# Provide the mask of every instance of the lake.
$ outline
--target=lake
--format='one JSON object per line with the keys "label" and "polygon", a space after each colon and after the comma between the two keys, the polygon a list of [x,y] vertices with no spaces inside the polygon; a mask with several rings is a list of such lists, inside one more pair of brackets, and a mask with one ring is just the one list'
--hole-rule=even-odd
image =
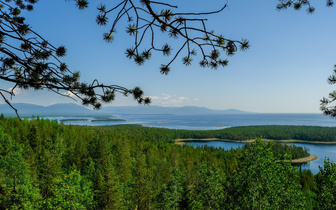
{"label": "lake", "polygon": [[[64,124],[84,125],[93,126],[102,126],[122,124],[139,124],[144,126],[174,129],[199,130],[211,130],[239,126],[262,125],[296,125],[319,126],[336,127],[336,119],[331,118],[322,114],[227,114],[225,115],[116,115],[112,117],[127,120],[124,122],[91,122],[92,117],[84,117],[81,119],[87,119],[86,121],[68,122],[64,122]],[[324,145],[295,143],[295,145],[308,147],[310,149],[310,153],[319,157],[319,159],[303,165],[302,168],[311,169],[313,173],[318,173],[318,165],[323,165],[324,157],[329,157],[332,161],[336,162],[336,145]],[[234,148],[242,145],[244,143],[220,142],[205,142],[209,145],[217,147],[221,146],[227,149]],[[51,117],[48,119],[54,119],[58,120],[67,119],[79,119],[79,117]]]}
{"label": "lake", "polygon": [[[321,126],[336,127],[336,119],[331,118],[322,114],[227,114],[225,115],[116,115],[112,118],[125,119],[127,122],[91,122],[89,117],[83,117],[83,119],[89,119],[89,121],[71,122],[65,122],[64,124],[99,126],[122,124],[140,124],[144,126],[168,128],[173,129],[200,130],[208,130],[221,129],[229,127],[256,125],[296,125]],[[59,120],[66,119],[77,119],[80,117],[48,117],[46,118]]]}
{"label": "lake", "polygon": [[[318,165],[323,166],[325,157],[329,157],[330,161],[336,162],[336,145],[311,144],[297,143],[290,143],[290,144],[303,147],[309,148],[310,154],[318,156],[318,159],[301,165],[302,170],[303,169],[309,169],[315,174],[319,172],[319,170]],[[239,147],[241,147],[246,143],[232,142],[210,141],[212,142],[188,142],[187,145],[198,146],[204,146],[204,145],[216,147],[218,148],[221,147],[227,150],[231,149],[231,148],[235,149]]]}

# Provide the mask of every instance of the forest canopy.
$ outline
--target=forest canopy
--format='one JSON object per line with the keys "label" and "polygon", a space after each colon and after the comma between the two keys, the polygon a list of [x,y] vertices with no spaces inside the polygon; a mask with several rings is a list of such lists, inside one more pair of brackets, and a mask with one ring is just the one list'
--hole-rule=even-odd
{"label": "forest canopy", "polygon": [[[303,148],[270,143],[266,144],[258,139],[253,143],[236,150],[225,150],[221,148],[182,146],[174,144],[173,140],[178,132],[173,130],[135,126],[112,126],[100,127],[72,126],[60,124],[56,121],[37,119],[30,121],[26,119],[21,121],[17,118],[5,118],[1,115],[0,120],[0,209],[54,209],[58,208],[79,209],[238,209],[246,208],[311,209],[329,209],[335,207],[334,179],[336,170],[335,164],[326,159],[318,174],[314,175],[308,170],[298,170],[288,161],[295,155],[307,155]],[[182,134],[186,131],[178,131]]]}

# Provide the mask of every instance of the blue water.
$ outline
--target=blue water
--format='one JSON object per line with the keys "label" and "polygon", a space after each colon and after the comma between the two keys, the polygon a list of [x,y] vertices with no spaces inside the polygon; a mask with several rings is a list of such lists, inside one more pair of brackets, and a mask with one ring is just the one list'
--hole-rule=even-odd
{"label": "blue water", "polygon": [[[318,126],[336,127],[336,119],[331,118],[322,114],[229,114],[227,115],[117,115],[112,118],[126,119],[126,122],[90,122],[94,118],[82,117],[90,121],[70,122],[65,122],[64,124],[84,125],[95,126],[101,126],[123,124],[140,124],[144,126],[174,129],[199,130],[209,130],[220,129],[237,126],[262,125],[295,125]],[[319,157],[319,159],[302,166],[303,169],[310,169],[314,173],[319,172],[318,165],[323,165],[324,157],[329,157],[332,161],[336,162],[336,145],[299,144],[295,142],[295,145],[308,147],[310,149],[310,153]],[[205,142],[196,144],[205,144],[217,147],[221,146],[226,149],[236,148],[242,145],[242,143],[223,142]],[[59,117],[49,119],[58,119],[56,120],[75,118],[73,117]]]}
{"label": "blue water", "polygon": [[216,148],[218,148],[220,147],[226,150],[235,149],[240,148],[238,147],[243,147],[245,143],[235,142],[228,142],[214,141],[210,141],[208,142],[188,142],[187,145],[191,145],[196,147],[201,146],[207,145],[208,146],[212,146]]}
{"label": "blue water", "polygon": [[[262,125],[302,125],[325,126],[332,127],[336,126],[336,119],[331,118],[322,114],[229,114],[225,115],[117,115],[112,117],[127,120],[126,122],[93,122],[89,121],[73,122],[67,122],[64,124],[87,125],[94,126],[124,124],[140,124],[144,126],[157,127],[173,129],[202,130],[211,130],[237,126]],[[53,119],[68,119],[65,117],[60,117],[58,118],[50,118]]]}
{"label": "blue water", "polygon": [[310,162],[306,164],[302,165],[302,169],[310,169],[314,174],[318,173],[319,169],[318,166],[323,166],[325,157],[328,157],[331,161],[336,162],[336,145],[327,145],[311,144],[293,143],[293,144],[297,146],[306,147],[310,149],[310,153],[314,155],[318,156],[318,159]]}
{"label": "blue water", "polygon": [[327,126],[336,126],[336,120],[322,114],[233,114],[231,115],[121,115],[120,117],[129,121],[142,124],[146,126],[157,127],[161,127],[175,129],[202,130],[208,130],[219,129],[236,126],[263,125],[304,125]]}
{"label": "blue water", "polygon": [[[301,167],[303,169],[309,169],[315,174],[319,172],[319,166],[323,166],[325,157],[328,157],[331,161],[336,162],[336,145],[327,145],[315,144],[293,143],[289,143],[293,145],[309,148],[310,154],[316,155],[318,158],[317,160],[311,161],[305,164],[302,164]],[[244,145],[244,143],[229,142],[213,141],[211,142],[191,142],[187,143],[188,145],[197,146],[205,146],[203,145],[212,146],[217,148],[221,147],[227,150],[230,150],[231,148],[235,149]]]}

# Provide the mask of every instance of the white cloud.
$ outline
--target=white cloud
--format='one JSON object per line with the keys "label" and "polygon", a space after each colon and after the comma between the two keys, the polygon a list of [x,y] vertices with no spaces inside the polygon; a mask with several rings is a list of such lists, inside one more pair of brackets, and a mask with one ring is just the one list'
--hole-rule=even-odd
{"label": "white cloud", "polygon": [[21,89],[17,88],[13,89],[14,88],[9,88],[7,89],[9,92],[13,92],[15,96],[16,95],[20,95],[24,94],[23,90],[22,92]]}
{"label": "white cloud", "polygon": [[167,94],[163,94],[160,96],[150,96],[152,101],[153,106],[154,105],[165,106],[180,106],[187,105],[188,102],[190,102],[190,100],[188,97],[180,96],[178,97]]}
{"label": "white cloud", "polygon": [[163,94],[162,95],[162,99],[164,100],[168,100],[173,97],[171,95]]}
{"label": "white cloud", "polygon": [[65,92],[62,94],[69,96],[70,97],[74,97],[75,96],[72,92],[68,91],[66,92]]}

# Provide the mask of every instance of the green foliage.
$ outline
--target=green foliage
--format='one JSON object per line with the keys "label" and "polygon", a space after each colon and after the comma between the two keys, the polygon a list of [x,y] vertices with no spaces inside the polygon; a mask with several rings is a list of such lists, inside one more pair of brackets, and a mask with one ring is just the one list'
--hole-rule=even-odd
{"label": "green foliage", "polygon": [[[196,48],[200,53],[200,66],[214,68],[228,66],[228,60],[221,58],[221,52],[230,56],[236,53],[239,49],[243,51],[249,48],[249,43],[245,38],[240,41],[226,38],[222,35],[208,30],[206,26],[207,15],[220,13],[228,6],[224,2],[221,7],[209,12],[183,12],[177,11],[178,5],[174,5],[160,1],[139,0],[141,1],[117,1],[107,6],[102,2],[98,2],[98,13],[95,18],[97,25],[110,28],[102,34],[103,40],[109,43],[113,42],[119,23],[126,20],[127,24],[126,31],[131,37],[131,47],[126,50],[126,57],[131,58],[137,65],[142,65],[151,58],[154,52],[159,52],[166,56],[172,55],[169,61],[160,65],[160,73],[167,75],[171,69],[171,65],[182,53],[182,63],[188,66],[192,63],[196,54]],[[78,98],[84,106],[90,105],[95,109],[100,109],[103,103],[109,103],[113,101],[116,93],[121,93],[126,96],[131,94],[139,104],[150,104],[150,98],[138,93],[143,91],[127,88],[116,85],[105,85],[95,80],[89,83],[80,82],[79,72],[71,71],[65,63],[60,60],[68,53],[65,46],[56,47],[31,28],[25,19],[23,11],[32,11],[38,0],[8,0],[0,2],[0,20],[2,27],[0,34],[0,45],[7,46],[0,51],[0,64],[1,80],[12,83],[14,88],[7,92],[6,88],[0,89],[0,94],[6,103],[13,108],[17,115],[17,111],[7,99],[6,94],[11,97],[15,96],[14,89],[32,89],[37,90],[46,89],[63,96]],[[161,46],[160,40],[166,40],[165,38],[181,39],[174,52],[169,42]],[[76,7],[81,10],[89,8],[89,0],[74,0]],[[161,39],[153,39],[159,32]]]}
{"label": "green foliage", "polygon": [[[302,147],[289,144],[282,144],[277,142],[273,142],[269,145],[271,146],[271,150],[273,154],[273,156],[278,158],[281,160],[286,160],[283,158],[288,158],[284,156],[286,155],[289,156],[293,159],[297,159],[306,157],[310,156],[309,149],[305,147],[306,148],[302,148]],[[243,149],[247,149],[254,145],[252,144],[245,144],[243,147]]]}
{"label": "green foliage", "polygon": [[47,209],[59,209],[57,208],[66,209],[93,209],[93,193],[91,188],[92,186],[91,182],[83,178],[80,174],[80,172],[75,169],[76,167],[73,168],[68,175],[64,175],[53,180],[51,191],[51,196],[43,201],[40,208]]}
{"label": "green foliage", "polygon": [[23,147],[14,141],[0,129],[0,209],[34,209],[38,207],[40,196],[38,189],[34,187],[29,175],[30,173],[29,166],[24,160],[22,155],[23,151]]}
{"label": "green foliage", "polygon": [[[278,0],[279,4],[277,5],[277,9],[280,10],[289,9],[287,8],[292,8],[295,10],[299,10],[304,7],[305,7],[307,12],[310,14],[314,13],[315,9],[316,8],[312,5],[310,0]],[[324,97],[320,100],[320,110],[326,115],[328,115],[332,117],[336,117],[336,105],[335,107],[336,92],[334,91],[333,91],[329,93],[329,97],[328,98]],[[335,84],[336,82],[336,65],[334,65],[334,68],[333,73],[328,79],[328,83],[331,84]],[[334,0],[325,0],[326,4],[324,4],[328,7],[333,7],[334,3],[335,3]]]}
{"label": "green foliage", "polygon": [[191,206],[192,209],[224,209],[224,198],[225,200],[223,181],[218,168],[212,166],[211,168],[207,163],[202,163],[199,167],[197,176],[197,180],[194,186],[192,187],[190,192]]}
{"label": "green foliage", "polygon": [[146,159],[146,155],[142,153],[138,153],[136,156],[135,163],[133,167],[133,178],[134,176],[133,188],[135,203],[135,208],[144,209],[149,209],[153,208],[152,204],[152,200],[153,194],[151,194],[152,191],[150,183],[150,180],[152,180],[152,175],[153,175],[149,169]]}
{"label": "green foliage", "polygon": [[228,183],[229,194],[229,199],[233,201],[229,207],[233,209],[240,209],[244,208],[249,209],[305,209],[304,200],[300,187],[296,182],[298,173],[291,165],[289,161],[280,161],[275,158],[271,150],[271,143],[267,144],[261,142],[258,138],[255,143],[253,143],[249,149],[243,151],[239,161],[238,168],[231,177]]}
{"label": "green foliage", "polygon": [[[161,64],[160,71],[163,74],[168,74],[170,70],[170,66],[180,54],[184,54],[181,62],[186,65],[191,65],[193,59],[190,57],[196,55],[196,50],[192,48],[198,48],[201,53],[201,60],[210,60],[207,62],[202,62],[202,67],[209,67],[216,69],[221,66],[225,67],[228,63],[228,59],[221,59],[219,55],[219,51],[224,51],[228,55],[233,55],[239,49],[243,51],[249,48],[248,41],[244,39],[241,41],[231,40],[206,29],[204,20],[207,18],[194,19],[194,16],[204,16],[221,12],[228,6],[225,4],[218,10],[205,13],[184,13],[173,11],[179,6],[157,1],[159,2],[142,0],[138,2],[136,1],[131,2],[125,1],[116,2],[109,10],[105,4],[101,4],[97,7],[98,11],[96,18],[96,23],[101,26],[109,27],[109,31],[103,34],[103,40],[110,42],[113,40],[113,34],[117,34],[117,23],[122,21],[124,15],[127,22],[126,33],[132,37],[133,46],[126,50],[126,57],[131,58],[137,65],[142,65],[149,60],[154,52],[162,52],[164,56],[168,56],[173,55],[169,62],[165,64]],[[168,39],[183,39],[178,49],[174,52],[168,43],[162,46],[162,48],[156,46],[160,44],[154,38],[157,32]],[[123,11],[127,8],[127,12]],[[149,40],[146,44],[145,40]]]}
{"label": "green foliage", "polygon": [[319,166],[320,171],[317,175],[316,180],[317,191],[319,202],[319,206],[317,206],[321,209],[335,209],[336,207],[336,163],[332,162],[327,158],[324,161],[324,165],[323,167]]}
{"label": "green foliage", "polygon": [[[278,144],[263,143],[259,140],[240,149],[227,151],[221,148],[182,146],[174,145],[174,138],[192,135],[192,131],[185,131],[143,127],[136,125],[128,125],[97,127],[68,126],[52,121],[38,118],[31,121],[0,117],[0,209],[151,209],[284,209],[308,209],[312,207],[319,209],[333,208],[335,193],[335,164],[327,160],[316,177],[309,171],[299,171],[291,165],[285,151],[301,150],[297,148],[283,147]],[[207,132],[194,131],[196,135],[205,135]],[[237,134],[246,128],[238,128]]]}
{"label": "green foliage", "polygon": [[[320,110],[326,115],[328,115],[332,117],[336,117],[336,107],[333,105],[332,105],[336,98],[336,91],[333,91],[329,93],[329,97],[328,98],[324,97],[320,100]],[[336,65],[334,65],[334,68],[333,73],[328,79],[328,83],[332,85],[336,83]]]}
{"label": "green foliage", "polygon": [[300,169],[300,183],[304,191],[305,190],[314,190],[316,188],[313,174],[312,173],[310,170],[305,170],[301,171]]}
{"label": "green foliage", "polygon": [[[300,10],[302,7],[306,7],[307,8],[307,12],[311,14],[312,13],[315,11],[315,8],[311,5],[309,0],[279,0],[280,3],[277,5],[277,9],[280,10],[286,9],[292,7],[296,10]],[[333,0],[327,0],[327,6],[332,6],[333,2]]]}
{"label": "green foliage", "polygon": [[[0,3],[0,21],[2,24],[2,29],[0,33],[0,45],[5,45],[6,47],[0,51],[0,64],[1,80],[9,82],[14,85],[11,91],[0,90],[0,95],[8,105],[9,105],[17,112],[16,110],[7,99],[6,94],[10,96],[15,96],[14,91],[15,88],[22,89],[32,89],[36,90],[47,89],[60,95],[78,98],[84,106],[91,105],[95,109],[101,109],[101,103],[111,103],[115,98],[115,93],[121,93],[125,95],[131,94],[139,104],[149,104],[151,99],[142,95],[133,95],[133,90],[115,85],[105,85],[95,80],[89,83],[80,82],[80,76],[79,72],[71,71],[66,64],[59,59],[67,55],[67,51],[65,46],[56,47],[32,29],[26,21],[22,11],[32,11],[34,6],[38,1],[34,0],[25,1],[19,0],[12,1],[8,0]],[[101,7],[100,13],[97,17],[97,24],[102,25],[107,24],[108,18]],[[88,7],[88,0],[76,0],[76,6],[80,9],[84,9]],[[103,34],[103,39],[108,42],[112,42],[114,38],[112,31]],[[144,56],[149,59],[150,53],[145,53]]]}
{"label": "green foliage", "polygon": [[185,203],[184,203],[186,195],[186,180],[185,180],[177,166],[175,166],[171,174],[171,176],[170,180],[167,185],[163,185],[160,192],[158,196],[158,208],[161,209],[184,209],[185,207]]}
{"label": "green foliage", "polygon": [[244,140],[253,139],[261,137],[265,139],[280,140],[296,140],[317,141],[329,142],[336,141],[336,128],[334,127],[305,126],[276,125],[275,125],[265,125],[261,126],[245,126],[233,127],[219,130],[197,131],[187,131],[177,132],[177,138],[193,138],[197,139],[206,138],[214,138],[234,140]]}

